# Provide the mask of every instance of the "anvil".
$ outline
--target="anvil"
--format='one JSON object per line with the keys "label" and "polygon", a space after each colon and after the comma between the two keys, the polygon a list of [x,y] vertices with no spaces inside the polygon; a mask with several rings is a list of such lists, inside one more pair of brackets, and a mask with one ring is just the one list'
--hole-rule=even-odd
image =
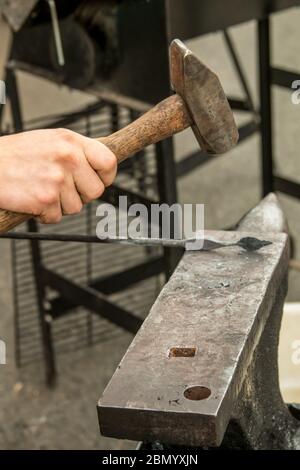
{"label": "anvil", "polygon": [[273,242],[260,251],[248,252],[239,250],[186,252],[170,280],[163,289],[104,392],[98,406],[100,428],[102,435],[147,442],[146,448],[167,449],[177,446],[205,448],[210,447],[260,449],[300,449],[300,424],[281,397],[278,380],[277,352],[282,310],[287,288],[289,245],[285,219],[276,196],[271,194],[244,218],[233,232],[214,232],[214,237],[227,243],[249,236],[266,239]]}

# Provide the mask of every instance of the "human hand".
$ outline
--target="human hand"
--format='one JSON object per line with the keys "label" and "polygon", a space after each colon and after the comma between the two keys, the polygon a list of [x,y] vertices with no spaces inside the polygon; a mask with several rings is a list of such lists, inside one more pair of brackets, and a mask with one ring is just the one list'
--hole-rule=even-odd
{"label": "human hand", "polygon": [[77,214],[82,208],[83,204],[93,200],[101,196],[105,188],[111,184],[115,178],[117,169],[117,161],[115,156],[104,144],[66,129],[51,129],[49,130],[36,130],[13,135],[0,137],[0,207],[7,210],[29,214],[37,217],[43,223],[56,223],[60,221],[63,214]]}

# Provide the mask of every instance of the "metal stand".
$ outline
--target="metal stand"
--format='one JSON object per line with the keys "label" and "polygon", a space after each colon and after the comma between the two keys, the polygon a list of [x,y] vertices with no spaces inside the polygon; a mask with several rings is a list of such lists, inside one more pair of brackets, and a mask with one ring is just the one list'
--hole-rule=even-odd
{"label": "metal stand", "polygon": [[[44,360],[45,362],[45,369],[46,381],[49,386],[55,385],[56,375],[56,370],[54,349],[54,345],[52,339],[52,317],[48,306],[47,310],[46,293],[47,284],[43,275],[42,255],[38,241],[30,240],[32,260],[35,282],[37,299],[39,314],[40,327],[42,338]],[[28,221],[28,227],[30,231],[37,232],[38,230],[37,224],[34,220]]]}
{"label": "metal stand", "polygon": [[[87,287],[72,282],[56,272],[44,266],[41,246],[39,242],[31,241],[31,257],[34,267],[34,276],[37,293],[37,299],[48,384],[53,383],[55,378],[55,360],[50,320],[64,316],[73,308],[82,305],[94,312],[99,313],[129,331],[136,332],[142,321],[126,309],[118,307],[104,296],[126,289],[140,281],[164,272],[167,279],[174,270],[182,253],[167,249],[139,263],[135,266],[95,280],[90,273]],[[229,98],[232,108],[252,114],[249,121],[239,129],[241,142],[259,130],[261,134],[262,172],[263,195],[275,189],[300,198],[300,185],[274,174],[272,148],[272,128],[271,83],[290,87],[290,80],[297,76],[291,72],[270,68],[270,45],[269,16],[258,20],[258,37],[260,100],[260,109],[256,111],[245,75],[228,31],[224,30],[224,39],[245,95],[244,99]],[[137,187],[133,189],[115,184],[104,194],[102,200],[117,205],[119,195],[127,195],[129,204],[140,201],[150,207],[151,202],[165,202],[171,205],[177,200],[176,178],[184,175],[211,159],[204,152],[197,150],[176,163],[174,159],[173,143],[171,139],[156,145],[155,149],[156,175],[156,199],[149,197],[144,177],[147,171],[147,156],[142,152],[129,162],[125,162],[121,169],[125,173],[130,174],[133,180],[137,179]],[[143,110],[148,109],[146,104],[136,106],[136,100],[107,93],[107,97],[98,99],[97,103],[77,112],[57,117],[51,122],[42,123],[36,122],[30,124],[30,128],[48,126],[46,127],[72,126],[81,116],[86,118],[85,135],[93,135],[93,112],[97,113],[105,106],[110,106],[110,127],[105,131],[113,132],[123,125],[120,113],[120,103],[127,103],[131,121]],[[28,65],[10,60],[7,65],[6,76],[7,93],[11,104],[15,132],[23,131],[24,126],[16,76],[16,70],[22,69],[55,82],[55,76]],[[163,72],[162,86],[157,92],[167,94],[167,69],[166,64],[167,46],[165,42],[159,61]],[[47,292],[49,286],[60,295],[48,304]],[[167,41],[166,32],[163,27],[156,40],[158,44],[162,40]],[[18,363],[22,362],[20,348],[16,343],[16,355]],[[88,324],[90,343],[92,336],[92,322],[88,314]],[[20,340],[21,333],[16,331],[16,339]],[[90,247],[87,259],[92,259]],[[160,9],[160,3],[155,3],[154,7]],[[88,230],[92,230],[91,224],[87,222]],[[16,315],[16,325],[21,312]],[[31,228],[37,229],[31,221]],[[148,5],[140,7],[148,9]]]}
{"label": "metal stand", "polygon": [[261,134],[262,170],[262,191],[264,196],[273,191],[274,187],[273,176],[273,161],[272,138],[272,116],[271,93],[271,77],[270,54],[270,21],[268,16],[265,19],[258,21],[258,33],[259,55],[259,74],[260,96],[260,107],[261,122],[260,126]]}
{"label": "metal stand", "polygon": [[[56,379],[55,350],[52,328],[53,322],[80,306],[106,319],[131,333],[136,333],[144,320],[129,310],[114,303],[109,297],[144,280],[164,273],[167,280],[178,262],[178,255],[171,249],[167,249],[162,253],[156,250],[144,251],[144,260],[133,266],[121,270],[115,274],[93,278],[90,272],[88,285],[78,283],[47,266],[47,256],[42,256],[45,251],[41,242],[31,239],[30,244],[31,259],[36,295],[36,304],[39,314],[40,331],[43,349],[43,354],[46,370],[46,381],[49,386],[54,384]],[[175,169],[172,140],[154,146],[154,162],[156,162],[156,182],[152,192],[157,194],[155,199],[149,198],[147,189],[145,185],[146,173],[149,156],[146,152],[142,152],[129,162],[125,162],[120,169],[121,178],[127,174],[136,182],[137,191],[114,184],[100,200],[118,205],[119,196],[124,195],[128,196],[128,203],[141,202],[150,207],[151,202],[165,202],[171,205],[177,200]],[[125,123],[121,121],[119,105],[101,100],[95,104],[71,115],[60,116],[51,122],[41,125],[36,121],[32,127],[47,127],[72,126],[78,120],[86,117],[86,128],[83,133],[91,136],[99,131],[94,129],[92,119],[104,106],[108,106],[110,110],[110,122],[108,132],[113,132]],[[12,108],[12,113],[15,133],[27,129],[23,121],[16,77],[16,69],[9,65],[6,78],[8,95]],[[18,365],[22,365],[22,354],[20,344],[22,340],[22,332],[20,328],[20,309],[16,309],[15,324],[16,330],[16,355]],[[35,221],[29,221],[28,226],[29,232],[36,232],[41,229]],[[93,323],[89,314],[87,320],[90,340],[92,336]],[[133,109],[128,109],[129,119],[134,119],[140,114]],[[48,289],[57,293],[55,297],[49,298]],[[86,230],[92,231],[91,223],[86,222]],[[15,255],[16,269],[18,269],[18,257]],[[91,252],[86,258],[88,264],[91,257]],[[85,210],[91,212],[91,208]]]}

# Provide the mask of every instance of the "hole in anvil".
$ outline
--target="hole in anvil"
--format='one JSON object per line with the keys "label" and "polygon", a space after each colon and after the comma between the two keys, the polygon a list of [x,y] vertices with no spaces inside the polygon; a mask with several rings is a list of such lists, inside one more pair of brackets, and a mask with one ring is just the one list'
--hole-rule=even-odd
{"label": "hole in anvil", "polygon": [[207,398],[211,395],[211,391],[209,388],[202,386],[194,386],[187,388],[184,392],[184,397],[190,400],[199,401],[199,400],[203,400]]}
{"label": "hole in anvil", "polygon": [[194,357],[196,353],[196,348],[194,347],[174,347],[170,348],[168,356],[171,357]]}

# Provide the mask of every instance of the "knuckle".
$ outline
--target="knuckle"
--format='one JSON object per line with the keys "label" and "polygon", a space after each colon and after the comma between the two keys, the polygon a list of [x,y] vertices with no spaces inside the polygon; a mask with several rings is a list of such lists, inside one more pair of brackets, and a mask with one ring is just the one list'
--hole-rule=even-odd
{"label": "knuckle", "polygon": [[59,198],[58,192],[53,190],[54,189],[46,189],[48,190],[42,189],[37,195],[37,202],[40,208],[43,208],[51,205],[56,203],[58,200],[58,196]]}
{"label": "knuckle", "polygon": [[58,135],[59,138],[66,142],[72,143],[74,142],[76,137],[76,133],[68,129],[64,128],[57,128],[56,131]]}
{"label": "knuckle", "polygon": [[83,204],[80,200],[76,202],[73,202],[71,207],[66,211],[65,212],[66,214],[71,215],[78,214],[82,210]]}
{"label": "knuckle", "polygon": [[55,158],[59,161],[66,163],[70,162],[73,163],[79,161],[78,141],[76,138],[76,133],[67,129],[57,129],[58,137],[56,140]]}
{"label": "knuckle", "polygon": [[117,160],[116,158],[112,153],[111,156],[107,157],[104,165],[103,170],[101,173],[103,182],[105,186],[109,186],[114,180],[116,175],[117,169]]}
{"label": "knuckle", "polygon": [[57,154],[59,164],[64,168],[65,168],[70,171],[73,171],[80,166],[81,161],[81,157],[80,153],[76,147],[71,145],[66,144],[68,145],[62,145],[58,152],[58,156]]}
{"label": "knuckle", "polygon": [[80,167],[82,160],[81,154],[77,151],[78,150],[73,148],[71,149],[70,149],[68,157],[68,164],[73,168],[71,169],[76,169]]}
{"label": "knuckle", "polygon": [[113,153],[109,153],[106,157],[105,162],[105,170],[109,173],[115,173],[115,172],[117,168],[117,160],[114,154]]}
{"label": "knuckle", "polygon": [[61,145],[57,152],[57,161],[61,167],[67,169],[67,171],[73,171],[78,169],[81,165],[82,159],[81,155],[76,146],[68,144],[63,144],[65,145]]}
{"label": "knuckle", "polygon": [[59,168],[54,168],[49,176],[50,181],[54,184],[59,186],[63,184],[65,178],[63,170]]}
{"label": "knuckle", "polygon": [[58,161],[61,162],[65,163],[65,162],[69,161],[73,152],[72,147],[69,143],[60,141],[59,143],[58,141],[57,147],[55,151],[55,156]]}
{"label": "knuckle", "polygon": [[90,201],[98,198],[103,194],[105,187],[101,180],[98,185],[91,190],[88,195]]}

